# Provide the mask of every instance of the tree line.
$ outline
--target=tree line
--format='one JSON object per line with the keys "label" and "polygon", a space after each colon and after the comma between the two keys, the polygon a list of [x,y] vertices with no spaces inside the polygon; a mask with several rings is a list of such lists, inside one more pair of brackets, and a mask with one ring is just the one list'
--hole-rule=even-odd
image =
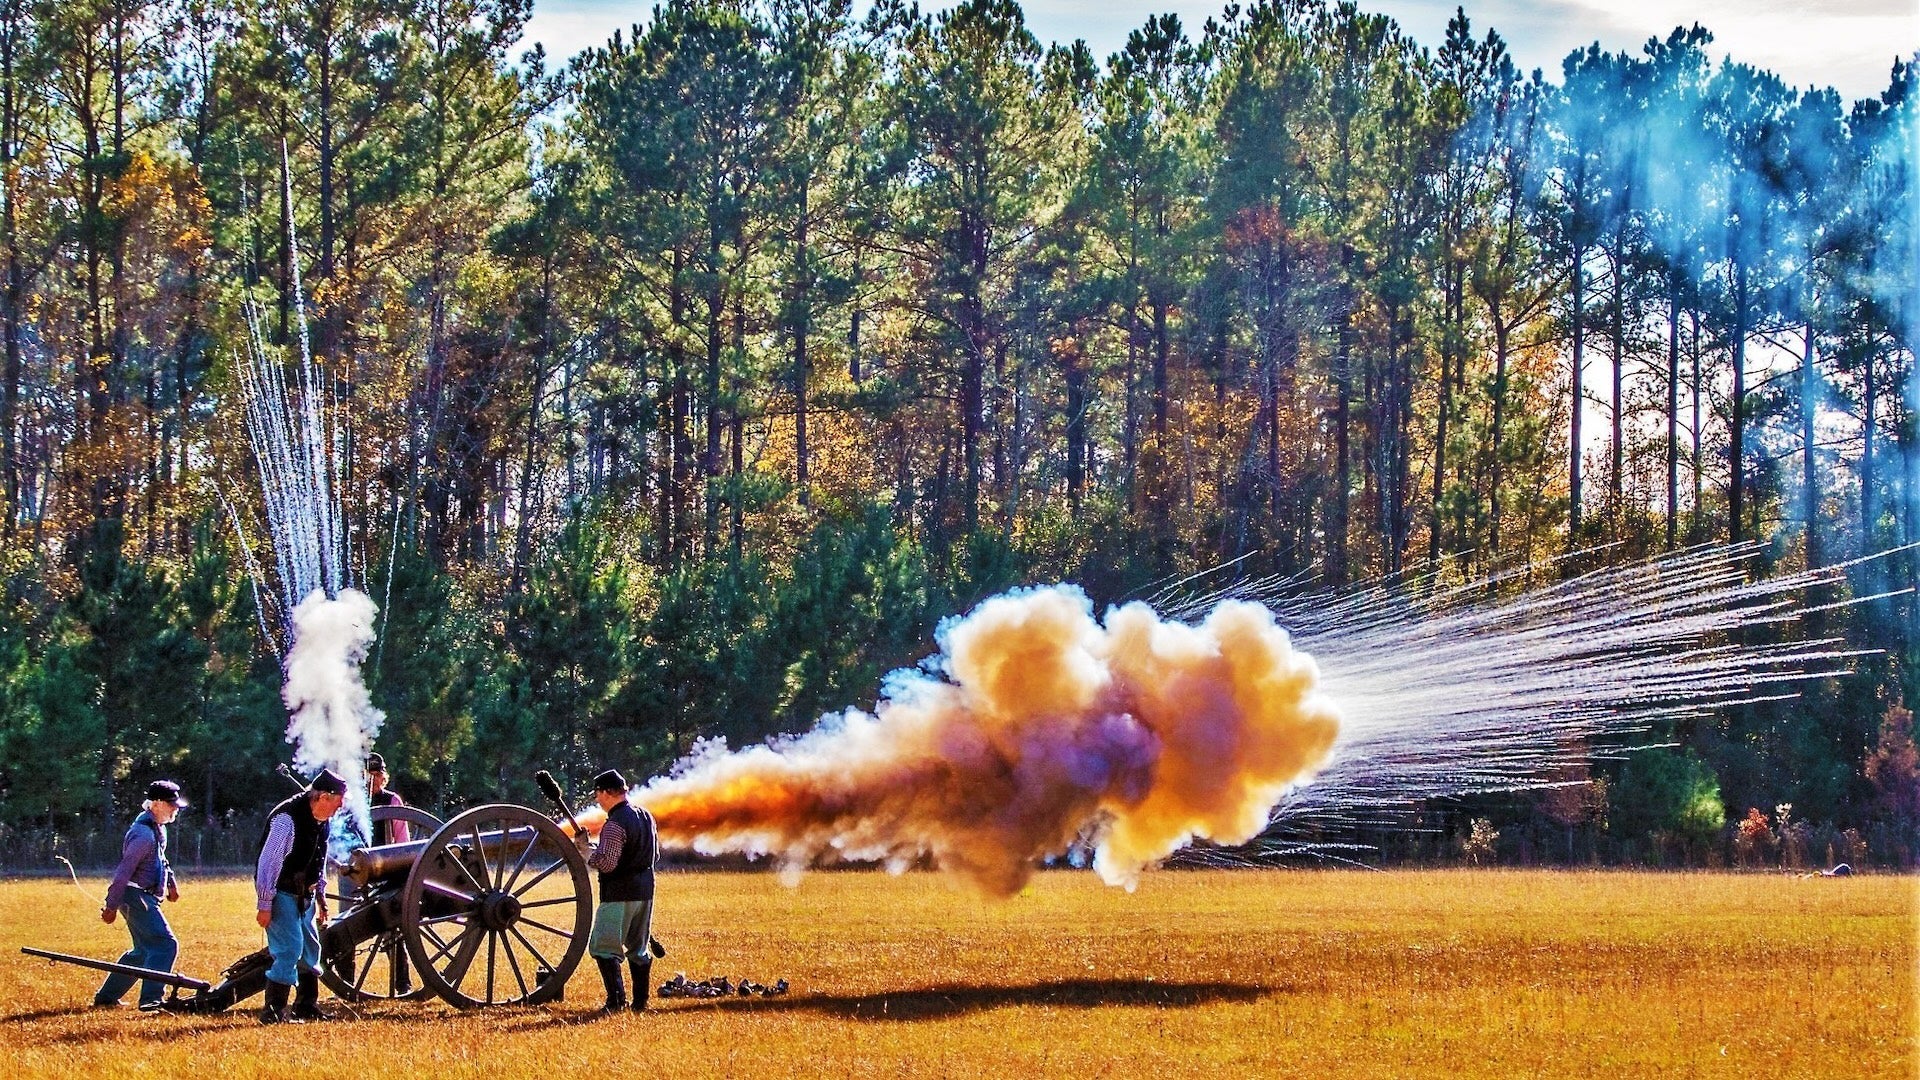
{"label": "tree line", "polygon": [[[1711,33],[1686,26],[1635,51],[1575,50],[1555,75],[1518,70],[1500,37],[1458,14],[1434,46],[1347,2],[1235,3],[1197,29],[1156,15],[1104,60],[1079,43],[1042,47],[1013,0],[971,0],[937,14],[885,0],[857,17],[849,0],[676,1],[560,67],[519,48],[531,1],[0,0],[0,335],[4,335],[0,823],[55,828],[125,808],[150,772],[176,773],[211,816],[255,810],[275,793],[279,612],[250,580],[267,565],[235,370],[250,341],[281,355],[309,347],[327,373],[355,581],[385,612],[366,672],[388,717],[387,759],[430,803],[528,793],[529,760],[579,774],[601,759],[662,768],[703,735],[751,741],[874,697],[881,674],[925,654],[937,621],[1010,584],[1070,578],[1105,603],[1214,567],[1323,582],[1461,580],[1534,563],[1541,577],[1708,542],[1760,542],[1762,566],[1829,566],[1920,540],[1913,60],[1890,59],[1887,90],[1855,103],[1710,53]],[[1749,808],[1792,803],[1804,819],[1876,837],[1881,858],[1910,858],[1920,811],[1912,722],[1915,603],[1897,594],[1821,615],[1817,629],[1871,650],[1855,677],[1669,733],[1673,745],[1601,767],[1583,796],[1494,807],[1508,837],[1573,826],[1619,858],[1703,851]],[[1853,596],[1899,593],[1920,571],[1910,552],[1851,569]]]}

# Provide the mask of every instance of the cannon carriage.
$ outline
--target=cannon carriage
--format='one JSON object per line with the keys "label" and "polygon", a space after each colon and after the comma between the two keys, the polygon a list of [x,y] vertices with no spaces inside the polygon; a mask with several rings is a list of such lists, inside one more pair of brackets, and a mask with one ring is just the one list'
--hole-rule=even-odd
{"label": "cannon carriage", "polygon": [[[424,840],[354,848],[341,867],[333,918],[321,930],[322,980],[344,1001],[403,1000],[433,995],[461,1009],[557,1001],[586,950],[593,911],[589,869],[573,834],[532,808],[506,803],[476,806],[443,823],[412,807],[375,807],[373,821],[403,820],[431,834]],[[164,1007],[187,1012],[221,1012],[264,990],[271,959],[265,948],[233,962],[216,985],[186,976],[25,947],[27,955],[160,981],[171,988]]]}

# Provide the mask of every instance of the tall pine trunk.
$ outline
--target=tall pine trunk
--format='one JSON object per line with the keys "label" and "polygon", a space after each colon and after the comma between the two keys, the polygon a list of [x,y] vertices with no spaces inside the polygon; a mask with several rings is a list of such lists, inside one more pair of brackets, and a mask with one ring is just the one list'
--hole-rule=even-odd
{"label": "tall pine trunk", "polygon": [[706,429],[704,451],[701,461],[701,474],[707,488],[705,494],[705,551],[711,555],[718,538],[718,505],[713,483],[720,475],[723,422],[721,414],[721,382],[722,324],[724,316],[725,292],[721,266],[722,241],[716,208],[709,204],[709,239],[706,263],[706,349],[703,391]]}
{"label": "tall pine trunk", "polygon": [[1875,367],[1876,352],[1870,339],[1865,349],[1864,364],[1863,429],[1860,477],[1861,537],[1862,551],[1880,550],[1877,538],[1879,512],[1875,487],[1876,477],[1875,437],[1876,433],[1878,398]]}
{"label": "tall pine trunk", "polygon": [[1582,435],[1584,406],[1585,290],[1584,264],[1585,248],[1577,244],[1572,254],[1570,298],[1573,339],[1572,352],[1569,484],[1569,549],[1577,549],[1581,542],[1583,489],[1582,480]]}
{"label": "tall pine trunk", "polygon": [[1492,391],[1491,434],[1491,463],[1489,491],[1489,565],[1497,569],[1501,555],[1502,505],[1501,493],[1504,482],[1504,462],[1505,410],[1508,375],[1510,328],[1504,319],[1496,318],[1493,325],[1495,336],[1495,372]]}
{"label": "tall pine trunk", "polygon": [[1666,492],[1667,496],[1666,513],[1665,548],[1670,551],[1677,547],[1678,493],[1678,401],[1680,370],[1679,342],[1681,317],[1678,274],[1668,274],[1669,319],[1666,418]]}
{"label": "tall pine trunk", "polygon": [[1626,350],[1624,319],[1625,289],[1624,256],[1616,253],[1612,259],[1613,265],[1610,304],[1610,339],[1612,367],[1612,404],[1609,483],[1607,515],[1610,537],[1616,539],[1621,535],[1624,509],[1624,418],[1626,411],[1624,396],[1624,381]]}
{"label": "tall pine trunk", "polygon": [[0,0],[0,97],[0,242],[5,248],[4,321],[4,372],[0,379],[0,473],[3,477],[0,536],[11,538],[19,520],[21,491],[18,404],[24,375],[21,328],[21,309],[24,296],[24,274],[18,248],[18,185],[16,171],[18,124],[18,100],[15,93],[19,59],[17,48],[24,18],[23,0]]}
{"label": "tall pine trunk", "polygon": [[799,213],[795,235],[795,282],[796,294],[793,304],[793,389],[795,400],[795,464],[797,497],[802,508],[810,505],[808,422],[809,344],[811,316],[811,271],[808,246],[809,211],[809,183],[803,178],[799,186]]}
{"label": "tall pine trunk", "polygon": [[1353,251],[1350,244],[1343,243],[1340,256],[1341,281],[1336,333],[1334,422],[1335,432],[1335,471],[1333,502],[1330,515],[1327,560],[1329,583],[1336,585],[1345,584],[1347,577],[1351,474],[1350,461],[1353,332],[1352,327],[1353,288],[1350,276]]}
{"label": "tall pine trunk", "polygon": [[1746,381],[1745,362],[1748,303],[1748,272],[1745,264],[1737,260],[1734,269],[1732,356],[1732,391],[1728,457],[1730,473],[1729,494],[1729,535],[1731,543],[1739,544],[1744,532],[1744,495],[1745,479],[1744,456],[1744,428]]}
{"label": "tall pine trunk", "polygon": [[1817,394],[1816,337],[1813,320],[1810,315],[1804,328],[1805,344],[1799,383],[1801,440],[1803,444],[1802,463],[1803,472],[1802,515],[1805,525],[1807,569],[1814,569],[1823,564],[1818,517],[1819,491],[1815,434]]}

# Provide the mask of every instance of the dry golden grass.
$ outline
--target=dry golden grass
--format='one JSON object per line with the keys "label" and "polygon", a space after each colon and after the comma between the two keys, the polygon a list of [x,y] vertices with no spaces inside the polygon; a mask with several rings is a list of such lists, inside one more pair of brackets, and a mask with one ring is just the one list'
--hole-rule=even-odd
{"label": "dry golden grass", "polygon": [[[259,1002],[210,1018],[87,1010],[95,974],[20,956],[22,943],[110,958],[125,946],[124,930],[101,925],[70,882],[0,882],[0,1064],[3,1076],[237,1078],[379,1071],[389,1077],[786,1076],[1442,1076],[1914,1076],[1916,1061],[1916,880],[1896,877],[1809,880],[1775,876],[1464,872],[1165,872],[1148,876],[1134,895],[1101,886],[1089,873],[1047,873],[1011,902],[982,901],[929,874],[815,873],[791,890],[767,874],[663,873],[656,932],[673,952],[654,972],[791,980],[794,993],[774,1000],[662,1001],[647,1015],[592,1019],[599,983],[589,964],[575,973],[564,1005],[460,1014],[437,1002],[373,1006],[348,1022],[262,1029],[253,1018]],[[205,979],[259,943],[246,881],[186,881],[187,898],[169,912],[184,947],[179,969]]]}

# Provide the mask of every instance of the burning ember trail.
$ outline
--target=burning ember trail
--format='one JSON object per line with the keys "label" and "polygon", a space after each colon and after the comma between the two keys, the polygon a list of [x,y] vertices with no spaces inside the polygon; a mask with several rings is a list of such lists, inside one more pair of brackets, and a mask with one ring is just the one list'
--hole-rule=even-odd
{"label": "burning ember trail", "polygon": [[662,843],[708,853],[771,855],[789,870],[837,859],[881,861],[900,868],[924,856],[996,896],[1018,892],[1038,860],[1085,840],[1104,881],[1131,885],[1142,870],[1196,838],[1239,845],[1262,832],[1274,803],[1323,764],[1340,728],[1334,708],[1317,691],[1317,669],[1260,604],[1224,601],[1195,626],[1161,620],[1145,603],[1116,608],[1097,624],[1086,596],[1071,587],[1048,587],[995,598],[940,631],[939,678],[916,673],[895,674],[873,716],[855,710],[829,717],[805,737],[733,752],[711,743],[636,797],[657,816]]}
{"label": "burning ember trail", "polygon": [[[346,441],[341,412],[333,403],[330,378],[309,350],[304,296],[297,257],[290,260],[292,309],[297,318],[298,357],[285,364],[268,349],[259,312],[249,295],[244,302],[249,345],[239,358],[246,434],[259,472],[261,498],[279,584],[278,603],[286,619],[283,699],[291,714],[286,739],[295,746],[295,765],[307,774],[329,767],[347,782],[349,811],[360,838],[372,835],[363,764],[385,715],[373,707],[358,668],[373,641],[377,608],[369,596],[351,587],[341,477]],[[278,644],[281,638],[267,625],[259,570],[236,509],[226,503],[246,558],[265,637]],[[336,827],[335,844],[343,849],[356,841]],[[299,250],[290,218],[286,236],[289,251]]]}
{"label": "burning ember trail", "polygon": [[1571,764],[1644,745],[1654,721],[1790,694],[1794,683],[1844,673],[1853,653],[1831,640],[1785,640],[1760,628],[1801,619],[1804,590],[1842,587],[1844,566],[1750,582],[1745,571],[1757,547],[1708,547],[1550,585],[1495,604],[1487,581],[1418,598],[1384,589],[1300,598],[1282,582],[1252,582],[1204,599],[1155,598],[1178,622],[1137,601],[1112,610],[1098,623],[1084,594],[1064,585],[998,596],[939,630],[940,656],[889,679],[876,711],[828,715],[808,734],[733,752],[715,740],[633,796],[655,814],[663,844],[703,853],[771,856],[786,873],[834,860],[879,861],[899,870],[924,858],[995,896],[1017,893],[1042,858],[1088,848],[1103,880],[1131,887],[1142,871],[1195,840],[1281,852],[1340,848],[1297,840],[1309,830],[1385,821],[1421,800],[1548,786]]}

